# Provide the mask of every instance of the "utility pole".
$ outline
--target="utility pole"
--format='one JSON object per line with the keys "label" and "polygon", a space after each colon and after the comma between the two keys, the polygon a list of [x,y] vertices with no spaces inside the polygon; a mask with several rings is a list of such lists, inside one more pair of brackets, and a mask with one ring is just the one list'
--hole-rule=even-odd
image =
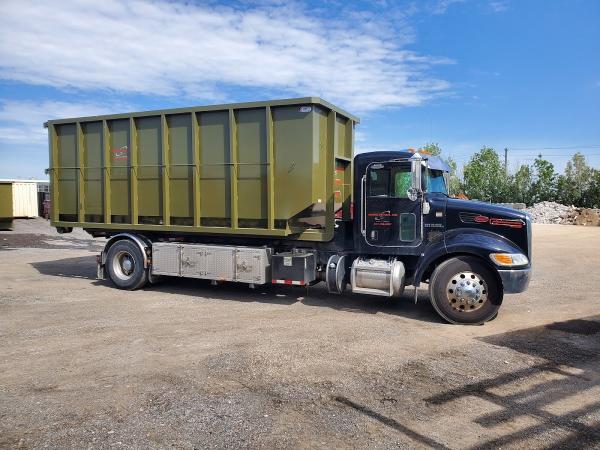
{"label": "utility pole", "polygon": [[507,162],[508,158],[508,148],[505,148],[504,151],[504,161],[505,175],[507,178],[508,174],[508,166]]}

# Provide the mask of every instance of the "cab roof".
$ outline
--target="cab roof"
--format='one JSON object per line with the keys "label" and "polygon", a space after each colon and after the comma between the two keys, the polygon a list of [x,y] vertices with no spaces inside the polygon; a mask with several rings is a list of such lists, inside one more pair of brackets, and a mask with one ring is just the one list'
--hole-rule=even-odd
{"label": "cab roof", "polygon": [[428,168],[435,170],[439,170],[450,173],[451,169],[447,163],[441,157],[411,151],[407,149],[408,150],[392,151],[378,151],[362,153],[355,156],[355,158],[367,163],[382,161],[390,161],[396,159],[409,159],[417,157],[421,157],[425,162]]}

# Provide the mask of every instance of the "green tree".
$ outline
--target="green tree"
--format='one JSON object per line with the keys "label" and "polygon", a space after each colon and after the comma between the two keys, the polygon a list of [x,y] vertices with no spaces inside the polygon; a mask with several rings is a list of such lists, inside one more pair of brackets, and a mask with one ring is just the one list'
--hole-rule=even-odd
{"label": "green tree", "polygon": [[448,189],[450,195],[454,196],[458,194],[463,190],[461,181],[458,175],[457,164],[452,157],[448,157],[446,160],[451,170],[449,176],[449,181],[448,179],[449,184]]}
{"label": "green tree", "polygon": [[587,189],[584,194],[584,206],[592,208],[600,208],[600,170],[592,169],[591,177],[589,185]]}
{"label": "green tree", "polygon": [[531,167],[528,165],[521,165],[515,173],[516,174],[510,176],[508,180],[508,197],[511,202],[515,202],[524,203],[528,205],[532,204],[532,191],[533,175]]}
{"label": "green tree", "polygon": [[575,189],[573,185],[564,174],[561,174],[556,177],[556,196],[555,200],[560,203],[565,204],[571,205],[575,203],[575,199],[577,196]]}
{"label": "green tree", "polygon": [[577,152],[566,165],[564,175],[559,178],[559,199],[564,203],[579,206],[587,206],[584,195],[588,190],[592,181],[593,169],[587,165],[584,154]]}
{"label": "green tree", "polygon": [[498,155],[493,148],[487,147],[483,147],[480,151],[474,154],[464,168],[464,192],[469,198],[478,199],[483,201],[500,202],[507,200],[507,181],[504,167]]}
{"label": "green tree", "polygon": [[557,192],[557,175],[554,169],[554,165],[550,162],[542,158],[541,153],[535,160],[533,166],[533,178],[530,201],[525,203],[535,203],[543,201],[555,201]]}
{"label": "green tree", "polygon": [[426,145],[422,147],[423,150],[435,156],[440,156],[442,152],[442,150],[438,143],[427,143]]}

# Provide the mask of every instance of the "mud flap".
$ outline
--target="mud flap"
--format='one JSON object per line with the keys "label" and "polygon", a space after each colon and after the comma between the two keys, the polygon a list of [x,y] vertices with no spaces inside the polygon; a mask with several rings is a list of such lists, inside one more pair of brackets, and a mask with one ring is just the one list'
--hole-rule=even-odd
{"label": "mud flap", "polygon": [[104,252],[102,252],[96,257],[97,263],[97,279],[100,280],[105,280],[106,278],[106,274],[105,267],[106,257]]}

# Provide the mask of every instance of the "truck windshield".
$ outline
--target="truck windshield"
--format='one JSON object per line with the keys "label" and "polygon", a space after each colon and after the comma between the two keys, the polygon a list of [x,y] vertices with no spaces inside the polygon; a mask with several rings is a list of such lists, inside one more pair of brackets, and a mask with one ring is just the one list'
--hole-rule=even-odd
{"label": "truck windshield", "polygon": [[442,193],[448,195],[448,191],[443,171],[439,170],[425,169],[423,173],[424,174],[423,181],[423,188],[426,192],[433,193]]}

